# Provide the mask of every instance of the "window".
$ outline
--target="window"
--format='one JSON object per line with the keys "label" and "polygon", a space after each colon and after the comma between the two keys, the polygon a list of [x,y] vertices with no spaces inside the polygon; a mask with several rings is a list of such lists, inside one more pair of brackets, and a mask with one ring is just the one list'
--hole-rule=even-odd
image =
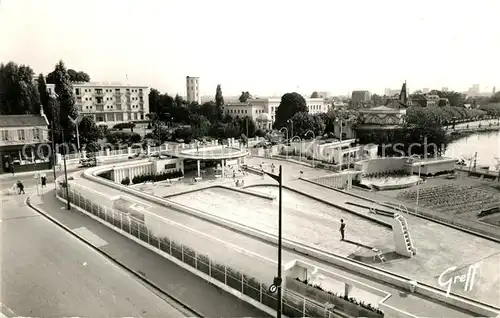
{"label": "window", "polygon": [[9,135],[7,130],[2,130],[1,133],[1,138],[3,141],[7,141],[9,139]]}
{"label": "window", "polygon": [[176,163],[173,163],[169,164],[165,164],[164,170],[165,168],[165,170],[176,169],[177,165]]}
{"label": "window", "polygon": [[33,137],[35,140],[39,140],[40,138],[40,133],[39,129],[33,129]]}
{"label": "window", "polygon": [[139,89],[139,92],[142,92],[142,89]]}
{"label": "window", "polygon": [[115,89],[115,92],[118,93],[120,92],[120,89]]}
{"label": "window", "polygon": [[80,95],[80,89],[79,88],[75,88],[75,93],[76,95]]}
{"label": "window", "polygon": [[119,121],[123,121],[123,114],[119,113],[120,114],[116,114],[116,120]]}
{"label": "window", "polygon": [[18,140],[25,140],[25,131],[22,129],[18,129]]}

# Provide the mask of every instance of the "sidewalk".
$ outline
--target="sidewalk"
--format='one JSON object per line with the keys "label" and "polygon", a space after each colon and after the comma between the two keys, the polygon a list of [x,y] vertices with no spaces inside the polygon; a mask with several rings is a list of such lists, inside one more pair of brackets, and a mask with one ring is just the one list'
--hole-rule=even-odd
{"label": "sidewalk", "polygon": [[170,294],[179,299],[207,317],[267,317],[267,315],[249,304],[221,290],[171,262],[112,230],[106,226],[75,210],[68,211],[64,209],[64,204],[55,198],[53,190],[42,197],[38,204],[34,198],[33,203],[71,229],[85,228],[98,236],[108,244],[99,248],[134,270],[141,273],[150,280]]}
{"label": "sidewalk", "polygon": [[[403,310],[424,316],[459,317],[468,317],[471,313],[465,313],[461,310],[442,303],[438,303],[421,296],[413,294],[409,295],[403,290],[342,268],[314,260],[291,251],[283,250],[283,263],[299,259],[375,287],[393,294],[388,303]],[[147,206],[151,206],[146,213],[150,211],[170,220],[186,225],[191,228],[216,237],[224,241],[229,242],[251,252],[272,260],[276,259],[276,247],[211,223],[206,222],[198,218],[163,207],[134,197],[134,200]],[[231,265],[244,271],[249,270],[249,275],[260,273],[257,278],[275,276],[275,269],[273,264],[266,264],[258,259],[252,262],[239,254],[204,241],[200,237],[197,242],[187,238],[186,245],[193,244],[192,248],[204,251],[210,250],[209,255],[215,260],[220,261],[225,259]],[[79,179],[75,182],[91,188],[95,191],[89,191],[90,199],[94,202],[102,204],[106,203],[104,197],[97,192],[104,193],[109,196],[119,195],[132,196],[89,181],[85,179]]]}

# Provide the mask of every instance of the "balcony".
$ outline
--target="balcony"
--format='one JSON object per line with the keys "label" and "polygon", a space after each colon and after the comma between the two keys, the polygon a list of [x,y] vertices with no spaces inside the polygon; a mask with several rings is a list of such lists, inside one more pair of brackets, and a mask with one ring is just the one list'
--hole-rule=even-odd
{"label": "balcony", "polygon": [[100,105],[96,106],[96,111],[104,111],[104,106],[103,105]]}
{"label": "balcony", "polygon": [[96,96],[103,96],[103,91],[95,91],[94,94]]}

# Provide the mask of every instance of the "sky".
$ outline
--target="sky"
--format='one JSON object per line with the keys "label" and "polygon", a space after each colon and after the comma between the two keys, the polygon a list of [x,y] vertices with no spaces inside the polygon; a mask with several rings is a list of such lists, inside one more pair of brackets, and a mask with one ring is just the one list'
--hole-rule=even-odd
{"label": "sky", "polygon": [[500,89],[500,24],[498,20],[500,0],[376,0],[251,0],[79,0],[0,0],[0,62],[13,61],[31,66],[36,73],[49,73],[60,58],[70,68],[88,73],[93,81],[120,82],[132,85],[147,85],[168,93],[185,95],[185,76],[199,76],[202,95],[215,95],[216,84],[221,84],[224,95],[239,95],[243,90],[261,96],[278,95],[293,91],[308,95],[313,91],[327,91],[342,96],[354,90],[365,90],[383,94],[385,88],[399,89],[405,79],[410,90],[447,87],[460,92],[475,83]]}

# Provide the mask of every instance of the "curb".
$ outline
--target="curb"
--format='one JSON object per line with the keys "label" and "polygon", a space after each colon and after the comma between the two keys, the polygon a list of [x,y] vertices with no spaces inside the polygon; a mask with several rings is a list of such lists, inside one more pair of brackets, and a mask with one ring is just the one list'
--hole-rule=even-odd
{"label": "curb", "polygon": [[[130,268],[107,253],[98,248],[84,238],[73,231],[68,227],[62,223],[39,208],[32,205],[30,201],[30,195],[25,199],[25,202],[29,207],[37,212],[64,230],[72,235],[95,251],[104,256],[121,268],[132,274],[133,276],[162,294],[164,296],[165,296],[176,304],[168,304],[187,316],[194,314],[196,318],[197,317],[203,318],[204,316],[189,306],[180,301],[179,299],[171,295],[155,284],[134,270]],[[182,308],[177,308],[180,306]]]}

